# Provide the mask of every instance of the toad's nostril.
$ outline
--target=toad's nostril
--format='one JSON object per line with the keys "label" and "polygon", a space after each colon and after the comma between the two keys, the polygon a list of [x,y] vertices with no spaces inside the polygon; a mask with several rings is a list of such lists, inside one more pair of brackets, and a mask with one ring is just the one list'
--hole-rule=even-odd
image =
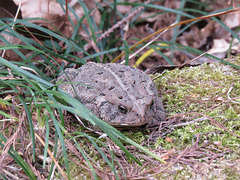
{"label": "toad's nostril", "polygon": [[115,87],[114,86],[110,86],[109,89],[110,90],[114,89]]}

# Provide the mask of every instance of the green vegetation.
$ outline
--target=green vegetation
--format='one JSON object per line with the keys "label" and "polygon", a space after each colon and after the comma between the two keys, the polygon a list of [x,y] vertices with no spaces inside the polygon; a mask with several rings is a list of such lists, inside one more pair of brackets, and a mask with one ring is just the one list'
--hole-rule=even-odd
{"label": "green vegetation", "polygon": [[[221,161],[217,160],[212,161],[217,165],[214,170],[210,170],[205,174],[210,178],[219,178],[226,175],[229,179],[239,179],[240,176],[238,163],[240,154],[239,150],[240,138],[239,123],[240,125],[240,110],[239,106],[240,100],[240,91],[239,87],[240,83],[240,74],[238,70],[222,63],[214,63],[212,64],[205,64],[195,67],[187,67],[180,70],[167,71],[163,77],[156,80],[155,83],[158,85],[160,92],[163,92],[163,100],[164,104],[167,104],[166,111],[170,114],[179,114],[178,119],[179,122],[175,125],[182,125],[174,127],[174,131],[168,134],[168,137],[173,140],[173,142],[169,142],[164,139],[159,137],[155,145],[156,148],[170,149],[174,148],[179,151],[184,150],[188,144],[191,147],[196,140],[198,134],[202,135],[201,136],[199,145],[206,143],[215,148],[215,153],[230,150],[230,152],[223,156]],[[189,178],[196,175],[191,167],[184,167],[179,165],[182,170],[180,174],[172,175],[172,177],[181,179],[186,176],[185,171],[189,173]],[[232,171],[227,164],[228,161],[230,161],[235,170]],[[235,59],[232,63],[239,65],[240,61]],[[203,155],[200,162],[205,162]],[[220,171],[217,175],[215,171]],[[206,153],[208,148],[205,146]],[[206,166],[210,169],[211,165]],[[237,135],[234,135],[229,132],[231,132]],[[223,125],[226,129],[221,127]]]}

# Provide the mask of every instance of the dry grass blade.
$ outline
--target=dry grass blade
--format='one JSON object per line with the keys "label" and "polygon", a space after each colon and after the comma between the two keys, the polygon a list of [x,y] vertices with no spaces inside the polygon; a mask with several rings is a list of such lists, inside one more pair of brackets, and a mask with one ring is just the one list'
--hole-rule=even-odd
{"label": "dry grass blade", "polygon": [[[63,170],[60,166],[56,159],[54,157],[51,151],[48,149],[47,151],[49,155],[54,162],[54,163],[58,168],[62,175],[65,179],[68,179]],[[41,144],[45,147],[45,144],[41,137],[36,133],[35,134],[36,138],[38,139]]]}

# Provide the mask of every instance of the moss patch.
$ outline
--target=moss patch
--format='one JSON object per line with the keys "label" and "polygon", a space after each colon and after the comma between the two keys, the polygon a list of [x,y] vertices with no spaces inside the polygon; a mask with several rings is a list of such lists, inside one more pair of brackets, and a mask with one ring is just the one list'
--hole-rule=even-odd
{"label": "moss patch", "polygon": [[[162,94],[161,94],[166,111],[169,117],[179,115],[180,123],[179,121],[180,126],[175,126],[173,131],[167,136],[174,141],[169,143],[160,137],[155,144],[156,148],[162,147],[160,148],[169,149],[174,148],[177,150],[182,151],[188,144],[190,148],[196,140],[196,134],[202,134],[200,143],[209,142],[222,148],[222,151],[229,149],[235,153],[230,153],[224,156],[222,162],[215,160],[220,174],[211,174],[212,172],[208,170],[208,178],[218,178],[222,175],[232,177],[237,179],[240,177],[238,173],[233,173],[226,163],[220,166],[225,160],[229,160],[233,163],[240,160],[239,159],[240,138],[235,136],[240,136],[240,71],[230,66],[219,63],[214,63],[212,64],[205,64],[195,67],[188,67],[181,69],[177,69],[173,71],[169,71],[162,77],[154,81]],[[185,177],[178,171],[174,171],[175,173],[174,177]],[[230,62],[240,66],[240,60],[237,60]],[[191,171],[188,167],[183,167],[183,171]],[[233,169],[238,169],[240,168],[233,165]],[[192,173],[190,176],[195,177]]]}

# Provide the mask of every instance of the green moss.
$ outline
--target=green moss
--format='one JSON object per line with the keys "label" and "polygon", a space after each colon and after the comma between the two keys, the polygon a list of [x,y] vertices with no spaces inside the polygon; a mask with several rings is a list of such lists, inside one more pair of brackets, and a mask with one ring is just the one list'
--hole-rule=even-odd
{"label": "green moss", "polygon": [[[189,67],[172,71],[168,71],[163,77],[156,80],[155,82],[159,90],[162,94],[163,103],[165,104],[166,112],[170,114],[196,113],[194,114],[202,113],[224,125],[228,130],[240,135],[239,128],[240,130],[240,100],[238,99],[231,101],[227,101],[229,98],[240,97],[240,71],[227,65],[220,63],[215,63],[213,64],[205,64],[195,67]],[[223,146],[237,150],[239,146],[240,140],[214,123],[213,124],[209,118],[200,122],[195,122],[185,126],[177,127],[168,137],[175,141],[171,143],[159,138],[155,144],[155,148],[160,146],[163,148],[169,149],[173,147],[180,149],[188,144],[191,145],[195,140],[196,134],[200,133],[203,134],[201,141],[207,140],[212,142],[219,141]],[[199,118],[200,114],[197,118],[191,119],[189,121]],[[187,118],[191,117],[190,115],[186,115]],[[236,61],[235,64],[240,63]]]}
{"label": "green moss", "polygon": [[222,174],[225,174],[226,176],[226,180],[235,180],[240,179],[240,175],[238,170],[236,168],[232,167],[231,168],[229,167],[225,167],[222,172]]}
{"label": "green moss", "polygon": [[148,135],[145,135],[143,131],[138,130],[135,130],[131,131],[124,131],[123,134],[131,139],[132,139],[139,144],[141,144],[141,143],[146,141],[148,139]]}

